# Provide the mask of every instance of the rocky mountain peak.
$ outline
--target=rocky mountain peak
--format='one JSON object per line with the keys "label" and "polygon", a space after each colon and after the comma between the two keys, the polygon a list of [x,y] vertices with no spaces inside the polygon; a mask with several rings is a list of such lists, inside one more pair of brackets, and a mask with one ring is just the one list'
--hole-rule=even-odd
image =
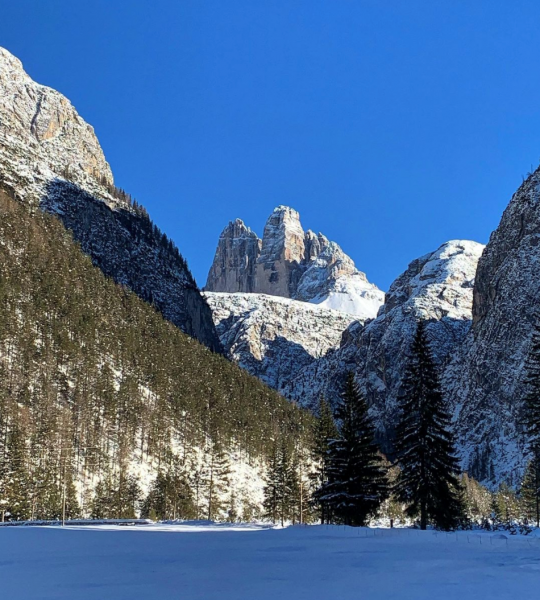
{"label": "rocky mountain peak", "polygon": [[364,273],[357,270],[351,258],[344,253],[340,246],[322,234],[303,230],[298,211],[282,205],[275,208],[266,223],[262,241],[238,219],[230,224],[221,235],[205,289],[212,292],[245,293],[259,293],[319,304],[323,307],[343,311],[363,319],[375,317],[384,299],[384,293],[368,281]]}
{"label": "rocky mountain peak", "polygon": [[126,193],[114,187],[112,173],[92,127],[84,121],[67,98],[55,90],[34,82],[24,70],[21,62],[5,49],[0,48],[0,191],[21,202],[36,205],[58,216],[80,244],[82,249],[104,273],[153,304],[165,317],[181,329],[218,352],[221,348],[208,306],[201,295],[183,259],[174,245],[153,226],[146,212],[131,204]]}
{"label": "rocky mountain peak", "polygon": [[241,289],[241,291],[250,293],[255,291],[255,273],[256,265],[261,249],[261,241],[253,231],[240,219],[236,219],[228,224],[222,232],[220,236],[214,262],[209,273],[205,289],[220,292],[227,292],[232,290]]}
{"label": "rocky mountain peak", "polygon": [[3,183],[12,190],[15,196],[37,203],[44,194],[47,183],[56,177],[66,178],[92,193],[96,194],[112,203],[116,203],[107,190],[113,184],[113,176],[92,127],[82,119],[67,98],[55,90],[35,82],[24,71],[21,61],[4,49],[0,48],[0,157],[4,167],[2,171]]}

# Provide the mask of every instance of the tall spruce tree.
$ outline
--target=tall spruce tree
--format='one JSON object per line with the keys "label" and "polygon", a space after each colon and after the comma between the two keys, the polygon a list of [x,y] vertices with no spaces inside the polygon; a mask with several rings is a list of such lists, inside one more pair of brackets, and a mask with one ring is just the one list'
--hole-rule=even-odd
{"label": "tall spruce tree", "polygon": [[280,522],[282,526],[288,520],[294,522],[299,519],[300,487],[298,475],[291,451],[283,440],[280,444],[276,444],[270,461],[267,479],[267,484],[264,489],[264,515],[275,523]]}
{"label": "tall spruce tree", "polygon": [[354,526],[364,525],[371,516],[375,515],[381,504],[388,496],[387,474],[383,458],[374,441],[374,429],[368,414],[367,404],[354,378],[354,374],[350,372],[347,377],[346,384],[336,411],[336,417],[340,425],[338,437],[329,442],[327,473],[327,481],[315,493],[316,500],[322,505],[327,517],[335,521]]}
{"label": "tall spruce tree", "polygon": [[407,504],[407,514],[411,517],[420,516],[420,529],[426,529],[428,522],[432,522],[436,527],[447,530],[456,526],[463,515],[464,510],[460,484],[456,474],[460,470],[454,447],[453,437],[450,431],[451,419],[443,401],[437,370],[430,349],[424,322],[419,321],[407,367],[404,373],[400,397],[401,419],[396,431],[396,453],[401,470],[397,479],[395,491],[399,500]]}
{"label": "tall spruce tree", "polygon": [[[317,419],[314,425],[312,457],[315,464],[316,468],[311,478],[315,489],[321,489],[328,481],[328,475],[330,458],[329,451],[331,441],[337,439],[339,434],[332,412],[331,408],[323,396],[320,396],[319,402]],[[314,502],[322,524],[329,522],[329,516],[325,510],[325,504],[315,497]]]}
{"label": "tall spruce tree", "polygon": [[524,514],[529,521],[535,522],[537,527],[540,527],[540,469],[538,460],[533,459],[529,463],[525,473],[521,488],[521,501]]}
{"label": "tall spruce tree", "polygon": [[528,446],[531,456],[526,479],[526,489],[527,503],[535,506],[535,517],[537,526],[540,526],[540,482],[537,477],[540,472],[540,313],[536,315],[536,320],[529,351],[525,364],[526,375],[525,380],[526,391],[525,402],[525,424]]}

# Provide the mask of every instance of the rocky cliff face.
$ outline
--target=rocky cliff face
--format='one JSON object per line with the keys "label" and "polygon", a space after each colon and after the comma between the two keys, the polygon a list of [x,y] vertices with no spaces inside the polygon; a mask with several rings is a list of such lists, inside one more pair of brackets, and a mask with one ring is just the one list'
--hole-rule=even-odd
{"label": "rocky cliff face", "polygon": [[213,263],[209,273],[206,289],[223,292],[232,292],[239,291],[251,293],[255,291],[255,283],[256,265],[261,249],[261,242],[255,233],[240,220],[239,218],[228,224],[221,234]]}
{"label": "rocky cliff face", "polygon": [[284,394],[299,401],[311,402],[322,392],[331,400],[336,399],[347,371],[353,370],[367,397],[380,439],[387,451],[391,449],[391,440],[397,416],[397,402],[402,376],[418,318],[428,321],[427,327],[434,356],[442,369],[451,356],[461,345],[470,327],[472,314],[473,287],[476,266],[484,246],[475,242],[457,240],[448,242],[435,251],[412,262],[404,273],[392,284],[377,318],[363,326],[356,321],[345,331],[339,348],[328,353],[320,360],[308,366],[284,387]]}
{"label": "rocky cliff face", "polygon": [[36,83],[23,71],[22,62],[0,47],[0,185],[12,198],[36,205],[56,214],[73,233],[94,262],[117,281],[126,285],[143,298],[152,302],[173,323],[214,350],[221,350],[208,306],[201,295],[184,261],[172,243],[153,226],[145,212],[133,207],[126,196],[114,188],[112,173],[92,128],[81,118],[68,100],[56,91]]}
{"label": "rocky cliff face", "polygon": [[517,483],[524,465],[524,438],[521,427],[524,391],[524,375],[523,364],[528,351],[540,294],[540,170],[536,170],[522,185],[514,195],[504,214],[497,230],[493,233],[478,265],[473,304],[473,326],[465,344],[448,368],[446,380],[450,396],[456,407],[456,424],[464,466],[482,480],[496,482],[505,479],[512,483]]}
{"label": "rocky cliff face", "polygon": [[305,369],[317,362],[330,350],[338,347],[342,333],[354,320],[354,316],[302,302],[263,294],[234,294],[205,292],[221,342],[228,356],[246,370],[280,392]]}
{"label": "rocky cliff face", "polygon": [[210,270],[205,290],[213,292],[242,293],[259,293],[310,302],[324,307],[343,311],[363,319],[375,317],[384,299],[384,293],[368,281],[364,273],[357,270],[353,262],[336,243],[329,241],[324,235],[302,230],[298,212],[288,207],[280,206],[273,211],[265,226],[262,241],[239,220],[230,223],[221,234],[213,264]]}

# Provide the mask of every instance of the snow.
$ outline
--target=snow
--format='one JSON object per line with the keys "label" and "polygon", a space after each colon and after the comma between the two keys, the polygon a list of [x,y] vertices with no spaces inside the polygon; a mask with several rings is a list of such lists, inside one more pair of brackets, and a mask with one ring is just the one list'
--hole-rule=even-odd
{"label": "snow", "polygon": [[44,527],[0,528],[0,570],[2,597],[11,600],[47,599],[94,600],[98,598],[110,600],[174,599],[193,600],[349,600],[386,600],[507,599],[511,597],[527,600],[537,598],[540,579],[540,539],[465,532],[450,534],[399,529],[360,529],[320,526],[277,528],[261,525],[223,525],[199,523],[132,527],[110,526],[51,528]]}

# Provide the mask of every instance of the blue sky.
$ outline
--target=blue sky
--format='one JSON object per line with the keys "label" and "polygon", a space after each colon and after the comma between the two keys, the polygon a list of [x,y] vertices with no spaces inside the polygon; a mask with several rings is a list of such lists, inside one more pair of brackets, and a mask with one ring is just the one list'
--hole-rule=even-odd
{"label": "blue sky", "polygon": [[204,0],[146,1],[18,0],[1,7],[0,43],[20,58],[31,76],[67,95],[84,118],[93,125],[119,184],[146,206],[155,222],[176,242],[203,286],[220,232],[229,220],[239,217],[261,235],[266,216],[280,203],[299,210],[304,228],[321,231],[341,245],[376,284],[385,289],[411,260],[434,249],[448,239],[463,238],[486,242],[523,176],[540,161],[539,3],[514,1],[360,0]]}

